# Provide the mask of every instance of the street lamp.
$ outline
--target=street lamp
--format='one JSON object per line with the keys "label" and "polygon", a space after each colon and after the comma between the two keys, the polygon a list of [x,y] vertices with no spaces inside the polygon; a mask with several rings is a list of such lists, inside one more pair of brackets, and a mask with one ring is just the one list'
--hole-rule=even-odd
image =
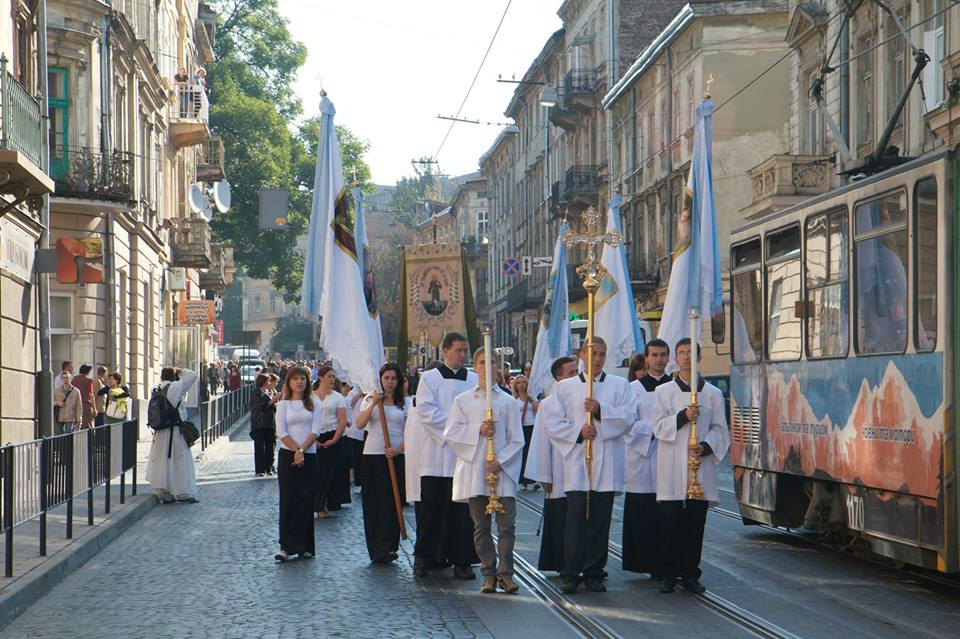
{"label": "street lamp", "polygon": [[559,97],[557,89],[551,86],[545,86],[540,93],[539,104],[544,107],[550,108],[558,105]]}

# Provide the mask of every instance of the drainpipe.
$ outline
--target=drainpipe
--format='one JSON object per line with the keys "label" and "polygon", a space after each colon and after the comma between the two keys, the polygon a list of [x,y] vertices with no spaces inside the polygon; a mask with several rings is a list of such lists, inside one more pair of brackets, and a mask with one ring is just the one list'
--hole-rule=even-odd
{"label": "drainpipe", "polygon": [[[37,376],[37,420],[36,435],[41,436],[53,435],[53,373],[51,360],[49,274],[43,273],[37,275],[38,330],[39,334],[40,366]],[[38,53],[40,72],[42,150],[41,155],[42,169],[49,174],[50,160],[49,143],[48,82],[48,66],[46,12],[46,0],[40,0],[38,4]],[[40,216],[41,230],[38,242],[38,250],[49,249],[50,205],[49,194],[44,194]]]}
{"label": "drainpipe", "polygon": [[[119,363],[117,355],[117,337],[119,333],[117,321],[116,265],[115,242],[115,221],[112,213],[105,213],[104,265],[106,300],[106,363],[109,367],[119,371]],[[101,89],[101,145],[102,161],[108,173],[112,172],[111,114],[112,110],[110,33],[111,15],[106,15],[104,19],[100,48],[101,71],[100,75]],[[129,381],[129,371],[122,371]]]}
{"label": "drainpipe", "polygon": [[[850,44],[849,19],[842,22],[841,28],[840,53],[841,64],[840,69],[840,121],[839,125],[844,142],[850,147],[850,134],[849,130],[850,116],[850,67],[849,62]],[[847,175],[841,175],[841,184],[845,184],[849,181]]]}

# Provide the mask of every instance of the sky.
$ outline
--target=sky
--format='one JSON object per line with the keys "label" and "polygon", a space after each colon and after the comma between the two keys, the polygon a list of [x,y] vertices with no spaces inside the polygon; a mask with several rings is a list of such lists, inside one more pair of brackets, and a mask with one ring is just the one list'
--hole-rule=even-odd
{"label": "sky", "polygon": [[[399,178],[414,175],[411,159],[435,155],[451,123],[435,116],[455,116],[506,7],[508,0],[280,0],[280,8],[294,37],[308,47],[308,58],[294,86],[308,116],[316,113],[321,86],[337,108],[335,121],[371,143],[367,158],[375,183],[393,185]],[[504,22],[460,117],[486,122],[509,123],[503,113],[517,85],[497,82],[498,77],[521,79],[551,34],[562,26],[556,12],[562,0],[512,0]],[[492,145],[501,127],[497,126],[457,123],[437,157],[441,172],[453,176],[478,171],[478,159]]]}

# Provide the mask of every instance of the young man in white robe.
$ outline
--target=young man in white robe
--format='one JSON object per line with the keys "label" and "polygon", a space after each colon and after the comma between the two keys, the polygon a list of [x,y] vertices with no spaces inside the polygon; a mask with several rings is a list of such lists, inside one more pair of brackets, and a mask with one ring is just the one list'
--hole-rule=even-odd
{"label": "young man in white robe", "polygon": [[660,530],[656,497],[656,452],[657,444],[653,432],[654,413],[653,408],[654,395],[646,390],[642,380],[636,380],[630,383],[631,388],[637,395],[637,420],[624,438],[625,450],[625,493],[622,541],[622,569],[633,572],[650,573],[652,580],[660,579],[659,564],[661,560],[660,541]]}
{"label": "young man in white robe", "polygon": [[[527,461],[526,476],[540,483],[545,493],[543,512],[541,544],[538,559],[538,569],[559,572],[563,566],[563,548],[566,511],[566,496],[562,489],[563,479],[563,459],[551,442],[544,425],[544,413],[538,412],[533,432]],[[570,357],[560,357],[551,364],[551,373],[556,383],[577,375],[577,360]],[[553,385],[541,402],[541,406],[546,402],[553,401]]]}
{"label": "young man in white robe", "polygon": [[[505,593],[514,594],[520,589],[513,580],[513,550],[515,541],[516,487],[520,479],[524,442],[519,403],[492,383],[492,420],[486,420],[487,389],[485,383],[486,355],[482,348],[474,352],[473,363],[479,381],[474,387],[454,399],[444,433],[447,443],[457,456],[453,485],[453,500],[468,504],[474,525],[473,535],[476,551],[480,559],[483,578],[481,593],[495,593],[498,586]],[[498,478],[496,491],[505,512],[488,515],[485,511],[491,494],[486,477],[495,472]],[[487,461],[488,438],[493,438],[495,461]],[[495,548],[492,533],[492,519],[495,515],[499,542]]]}
{"label": "young man in white robe", "polygon": [[466,369],[468,346],[466,338],[456,333],[448,333],[442,343],[443,363],[438,368],[425,372],[420,380],[415,401],[420,433],[419,475],[421,479],[420,500],[420,511],[415,549],[414,575],[418,577],[426,577],[431,569],[454,565],[454,576],[461,579],[475,579],[471,565],[479,562],[473,543],[473,523],[467,504],[454,502],[452,498],[453,478],[457,457],[447,443],[443,434],[454,397],[476,386],[478,379],[476,374]]}
{"label": "young man in white robe", "polygon": [[[562,590],[567,594],[575,594],[581,581],[591,592],[605,592],[604,570],[608,556],[609,532],[615,493],[623,491],[624,469],[623,438],[636,421],[636,395],[624,378],[608,375],[602,372],[606,357],[606,342],[595,336],[593,346],[592,369],[595,373],[593,397],[587,397],[587,379],[585,373],[558,383],[553,394],[555,400],[545,411],[543,423],[552,442],[563,459],[563,489],[567,499],[564,547],[564,564],[561,570]],[[592,440],[592,467],[588,478],[585,455],[587,440]],[[579,354],[585,370],[588,351],[586,342]],[[593,415],[593,423],[586,423],[587,413]]]}
{"label": "young man in white robe", "polygon": [[[679,373],[673,382],[658,387],[654,394],[654,433],[657,439],[657,496],[663,554],[661,592],[673,593],[678,579],[685,590],[701,594],[706,588],[698,581],[701,575],[700,564],[705,524],[708,507],[719,503],[715,470],[726,454],[730,444],[722,393],[714,386],[699,378],[697,406],[691,406],[690,396],[691,358],[691,343],[689,339],[680,339],[674,350]],[[688,462],[691,457],[700,458],[698,477],[705,499],[688,499]],[[699,443],[689,446],[691,424],[696,420]],[[699,361],[700,349],[698,344],[697,355]]]}
{"label": "young man in white robe", "polygon": [[660,339],[653,339],[645,344],[644,360],[647,367],[647,373],[638,380],[646,391],[653,393],[658,386],[672,382],[672,377],[665,371],[669,362],[670,347],[666,342]]}

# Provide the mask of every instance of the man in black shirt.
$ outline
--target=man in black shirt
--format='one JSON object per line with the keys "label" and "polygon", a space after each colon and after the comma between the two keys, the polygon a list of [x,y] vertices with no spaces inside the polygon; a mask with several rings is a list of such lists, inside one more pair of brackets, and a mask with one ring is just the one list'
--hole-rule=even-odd
{"label": "man in black shirt", "polygon": [[640,378],[640,382],[647,392],[653,392],[658,386],[672,381],[672,377],[666,373],[666,368],[669,360],[670,350],[670,346],[664,341],[660,339],[653,339],[646,344],[645,353],[645,361],[648,368],[647,374]]}

